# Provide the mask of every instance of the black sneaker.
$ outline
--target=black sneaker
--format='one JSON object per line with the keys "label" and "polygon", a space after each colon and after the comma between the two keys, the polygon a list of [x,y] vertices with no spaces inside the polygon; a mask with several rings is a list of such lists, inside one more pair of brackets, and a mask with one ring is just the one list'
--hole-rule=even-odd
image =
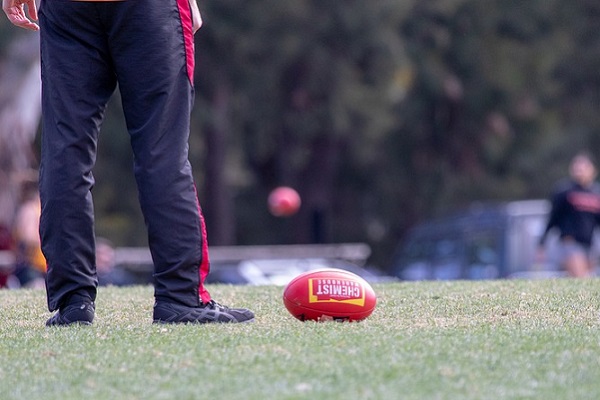
{"label": "black sneaker", "polygon": [[154,306],[153,323],[197,323],[201,324],[208,323],[235,323],[250,322],[254,321],[254,313],[248,309],[240,308],[230,308],[219,304],[212,300],[211,301],[198,307],[191,307],[180,304],[163,301],[157,301]]}
{"label": "black sneaker", "polygon": [[79,299],[60,308],[58,312],[46,321],[46,326],[63,326],[75,324],[84,325],[92,325],[95,314],[95,303],[88,299]]}

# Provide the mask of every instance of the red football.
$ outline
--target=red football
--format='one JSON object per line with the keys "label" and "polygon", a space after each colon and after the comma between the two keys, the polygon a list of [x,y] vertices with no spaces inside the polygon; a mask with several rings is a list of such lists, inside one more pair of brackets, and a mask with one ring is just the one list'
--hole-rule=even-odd
{"label": "red football", "polygon": [[376,295],[371,286],[361,277],[348,271],[337,269],[321,269],[303,273],[294,278],[285,288],[283,294],[283,301],[286,308],[293,316],[302,321],[310,320],[319,321],[333,320],[338,321],[359,321],[368,317],[375,308],[377,300]]}
{"label": "red football", "polygon": [[297,191],[290,187],[280,186],[275,189],[269,194],[268,203],[269,210],[271,214],[277,217],[288,217],[294,215],[299,209],[301,205],[301,199]]}

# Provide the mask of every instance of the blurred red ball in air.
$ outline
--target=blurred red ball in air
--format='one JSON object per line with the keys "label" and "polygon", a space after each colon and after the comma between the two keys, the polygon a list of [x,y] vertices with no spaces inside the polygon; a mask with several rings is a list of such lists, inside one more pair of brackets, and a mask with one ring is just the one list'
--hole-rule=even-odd
{"label": "blurred red ball in air", "polygon": [[268,207],[271,214],[277,217],[287,217],[295,214],[299,209],[301,205],[301,200],[297,191],[289,187],[281,186],[270,192],[268,199]]}

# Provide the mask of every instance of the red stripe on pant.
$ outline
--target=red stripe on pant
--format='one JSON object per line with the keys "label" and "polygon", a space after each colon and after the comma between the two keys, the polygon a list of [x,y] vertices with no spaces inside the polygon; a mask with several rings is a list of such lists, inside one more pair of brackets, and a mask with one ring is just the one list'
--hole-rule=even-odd
{"label": "red stripe on pant", "polygon": [[208,247],[207,231],[204,218],[199,201],[197,200],[198,211],[200,219],[200,225],[202,240],[201,248],[202,252],[202,256],[201,263],[199,267],[199,281],[198,292],[202,303],[206,303],[211,300],[211,296],[209,292],[205,289],[204,283],[210,271],[210,263]]}
{"label": "red stripe on pant", "polygon": [[177,3],[181,19],[186,53],[186,59],[187,73],[191,84],[194,85],[194,73],[195,61],[194,56],[195,52],[194,45],[193,23],[189,1],[197,1],[195,0],[177,0]]}
{"label": "red stripe on pant", "polygon": [[[177,3],[180,15],[184,39],[186,55],[186,64],[188,77],[192,86],[194,85],[194,68],[195,64],[194,55],[195,53],[193,35],[193,23],[189,1],[196,1],[194,0],[177,0]],[[198,291],[200,299],[203,303],[208,303],[211,299],[210,293],[204,288],[204,283],[210,271],[210,264],[208,248],[207,232],[205,222],[196,191],[196,200],[200,222],[200,226],[202,241],[201,245],[202,256],[201,263],[199,267],[199,282]]]}

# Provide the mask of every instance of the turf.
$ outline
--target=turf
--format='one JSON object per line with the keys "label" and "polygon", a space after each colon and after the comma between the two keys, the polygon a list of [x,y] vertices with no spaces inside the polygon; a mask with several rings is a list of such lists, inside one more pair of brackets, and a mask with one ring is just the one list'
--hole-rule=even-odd
{"label": "turf", "polygon": [[210,286],[210,291],[216,299],[226,304],[252,307],[258,316],[254,323],[241,325],[161,326],[151,324],[152,292],[151,287],[101,288],[97,300],[97,319],[92,327],[45,328],[44,323],[50,314],[46,311],[44,292],[40,290],[0,291],[0,398],[7,399],[440,399],[600,399],[600,280],[561,280],[533,281],[435,282],[381,284],[374,287],[379,299],[377,308],[371,317],[360,323],[326,323],[300,322],[289,316],[281,301],[282,287]]}

